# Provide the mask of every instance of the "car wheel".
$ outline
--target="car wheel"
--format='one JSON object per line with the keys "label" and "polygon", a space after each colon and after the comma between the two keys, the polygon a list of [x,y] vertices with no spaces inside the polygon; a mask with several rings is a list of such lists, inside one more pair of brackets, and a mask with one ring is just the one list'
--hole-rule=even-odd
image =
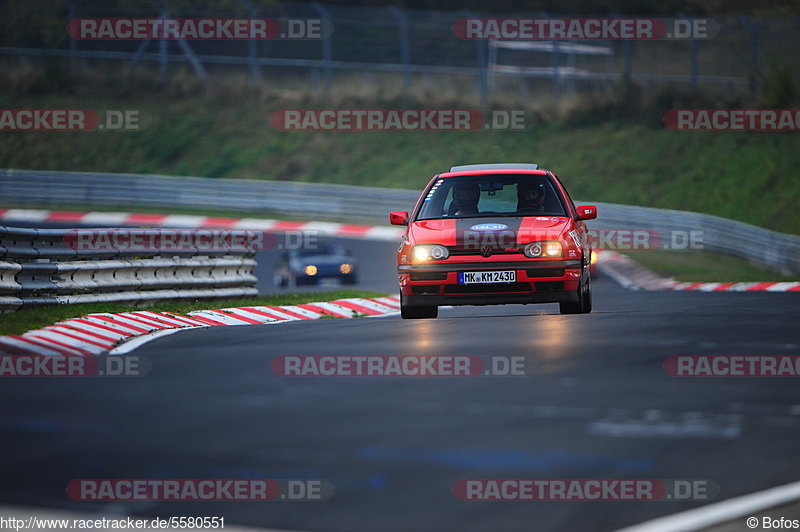
{"label": "car wheel", "polygon": [[438,314],[438,306],[421,306],[409,307],[403,303],[405,297],[401,296],[401,317],[404,319],[426,319],[437,318]]}
{"label": "car wheel", "polygon": [[288,282],[287,277],[280,273],[275,273],[273,277],[273,281],[274,285],[281,288],[285,288],[288,286]]}
{"label": "car wheel", "polygon": [[587,278],[585,295],[584,296],[583,313],[591,313],[592,309],[592,299],[591,280],[591,276],[588,276]]}
{"label": "car wheel", "polygon": [[587,275],[579,287],[578,292],[578,302],[560,302],[559,305],[561,314],[575,314],[590,313],[592,309],[591,277]]}

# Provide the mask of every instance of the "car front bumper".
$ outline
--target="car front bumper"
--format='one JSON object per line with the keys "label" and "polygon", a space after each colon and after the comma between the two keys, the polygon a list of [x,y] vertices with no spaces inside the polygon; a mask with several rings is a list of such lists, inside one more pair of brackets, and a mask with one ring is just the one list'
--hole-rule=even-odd
{"label": "car front bumper", "polygon": [[[539,260],[529,261],[442,263],[398,266],[398,276],[404,306],[479,305],[572,302],[578,301],[578,288],[583,270],[581,260]],[[471,271],[501,271],[516,270],[516,283],[468,284],[458,284],[458,272]]]}

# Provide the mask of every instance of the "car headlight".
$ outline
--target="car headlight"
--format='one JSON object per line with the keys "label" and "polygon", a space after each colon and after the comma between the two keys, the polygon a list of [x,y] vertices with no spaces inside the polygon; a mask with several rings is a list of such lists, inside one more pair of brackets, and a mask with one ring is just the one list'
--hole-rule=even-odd
{"label": "car headlight", "polygon": [[309,276],[313,276],[317,274],[318,270],[316,266],[314,265],[306,265],[304,269],[304,273]]}
{"label": "car headlight", "polygon": [[525,256],[531,258],[538,258],[542,257],[553,258],[560,258],[562,254],[562,245],[558,242],[534,242],[526,245],[523,250]]}
{"label": "car headlight", "polygon": [[448,258],[449,252],[446,247],[439,245],[416,245],[413,250],[413,256],[416,261],[441,260]]}
{"label": "car headlight", "polygon": [[344,263],[340,265],[339,269],[340,273],[344,274],[348,274],[352,273],[353,269],[353,265],[346,263]]}
{"label": "car headlight", "polygon": [[597,262],[598,258],[599,257],[597,252],[594,250],[591,251],[591,256],[590,260],[591,264],[595,264]]}

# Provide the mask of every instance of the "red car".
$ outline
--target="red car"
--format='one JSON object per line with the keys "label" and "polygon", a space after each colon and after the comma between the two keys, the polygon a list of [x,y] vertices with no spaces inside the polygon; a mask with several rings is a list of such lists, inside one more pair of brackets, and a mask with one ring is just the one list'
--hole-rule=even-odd
{"label": "red car", "polygon": [[396,210],[389,215],[392,225],[408,225],[397,255],[402,318],[436,318],[441,305],[478,305],[544,303],[559,302],[561,314],[589,313],[592,307],[590,270],[591,250],[584,221],[597,218],[596,206],[576,207],[565,188],[554,173],[532,164],[482,164],[454,167],[448,172],[434,176],[421,195],[412,213]]}

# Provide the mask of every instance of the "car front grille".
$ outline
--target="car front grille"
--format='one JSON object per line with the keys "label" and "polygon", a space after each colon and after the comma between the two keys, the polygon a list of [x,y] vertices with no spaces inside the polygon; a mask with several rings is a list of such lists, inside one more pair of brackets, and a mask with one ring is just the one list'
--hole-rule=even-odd
{"label": "car front grille", "polygon": [[410,272],[410,281],[441,281],[446,280],[447,276],[447,272]]}
{"label": "car front grille", "polygon": [[[469,248],[453,246],[447,248],[450,256],[461,256],[470,255],[481,256],[482,252],[481,248]],[[491,248],[491,255],[522,255],[524,250],[520,247],[516,247],[512,248]]]}
{"label": "car front grille", "polygon": [[460,285],[449,285],[445,286],[444,294],[468,294],[491,293],[527,292],[531,291],[530,283],[516,282],[514,283],[480,284]]}
{"label": "car front grille", "polygon": [[564,269],[554,268],[542,268],[540,269],[526,269],[526,273],[528,277],[564,277]]}

